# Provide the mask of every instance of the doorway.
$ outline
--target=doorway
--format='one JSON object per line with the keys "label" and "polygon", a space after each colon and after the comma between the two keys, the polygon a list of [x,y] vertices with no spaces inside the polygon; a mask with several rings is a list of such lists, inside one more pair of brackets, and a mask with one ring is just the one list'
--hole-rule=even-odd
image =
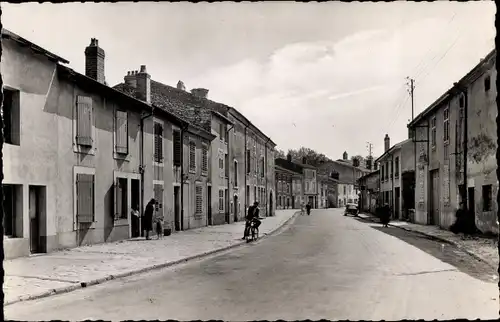
{"label": "doorway", "polygon": [[468,198],[467,202],[468,210],[468,217],[470,218],[470,222],[473,223],[475,223],[475,187],[468,187],[467,191],[468,193]]}
{"label": "doorway", "polygon": [[208,186],[207,189],[207,217],[208,225],[212,225],[213,224],[212,219],[212,200],[211,202],[212,191],[211,186]]}
{"label": "doorway", "polygon": [[[131,204],[132,208],[139,211],[140,214],[141,210],[140,200],[140,180],[136,179],[131,179]],[[139,217],[135,216],[131,216],[131,238],[135,238],[140,236],[140,222]]]}
{"label": "doorway", "polygon": [[236,195],[234,195],[233,200],[234,208],[233,206],[234,212],[234,222],[237,222],[238,220],[238,209],[239,211],[238,202],[238,196]]}
{"label": "doorway", "polygon": [[396,187],[395,189],[394,204],[394,214],[396,220],[400,219],[400,187]]}
{"label": "doorway", "polygon": [[33,254],[46,252],[46,224],[45,226],[46,218],[45,206],[46,202],[45,197],[46,191],[45,187],[35,186],[29,186],[29,201],[30,237],[30,252]]}
{"label": "doorway", "polygon": [[435,170],[431,172],[430,188],[431,193],[430,200],[430,209],[429,224],[431,225],[435,225],[439,224],[439,213],[440,209],[439,204],[439,175],[438,170]]}
{"label": "doorway", "polygon": [[269,200],[269,216],[272,216],[273,214],[273,194],[271,190]]}
{"label": "doorway", "polygon": [[174,186],[174,227],[175,231],[180,231],[181,229],[180,210],[180,187],[178,186]]}

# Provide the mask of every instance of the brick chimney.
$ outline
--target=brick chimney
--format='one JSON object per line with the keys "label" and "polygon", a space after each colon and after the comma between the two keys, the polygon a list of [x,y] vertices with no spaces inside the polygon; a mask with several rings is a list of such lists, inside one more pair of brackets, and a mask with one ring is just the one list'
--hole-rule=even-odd
{"label": "brick chimney", "polygon": [[125,84],[134,88],[136,88],[137,84],[136,77],[137,71],[128,71],[126,77],[125,75],[124,80]]}
{"label": "brick chimney", "polygon": [[346,151],[343,153],[343,160],[348,160],[348,155]]}
{"label": "brick chimney", "polygon": [[385,150],[384,150],[385,152],[389,150],[390,148],[390,139],[388,135],[389,134],[386,134],[384,140],[384,144]]}
{"label": "brick chimney", "polygon": [[209,91],[208,89],[200,88],[194,88],[196,89],[192,89],[191,92],[192,94],[200,98],[202,98],[206,99]]}
{"label": "brick chimney", "polygon": [[292,161],[292,157],[291,154],[288,154],[287,157],[287,161],[290,162]]}
{"label": "brick chimney", "polygon": [[98,39],[92,38],[89,46],[85,50],[85,75],[103,84],[105,83],[105,67],[104,69],[105,54],[104,50],[98,46]]}
{"label": "brick chimney", "polygon": [[147,73],[146,66],[147,65],[141,65],[140,70],[135,76],[136,76],[136,97],[139,99],[148,103],[151,103],[151,76]]}
{"label": "brick chimney", "polygon": [[186,89],[185,85],[180,79],[177,84],[177,89],[185,91]]}

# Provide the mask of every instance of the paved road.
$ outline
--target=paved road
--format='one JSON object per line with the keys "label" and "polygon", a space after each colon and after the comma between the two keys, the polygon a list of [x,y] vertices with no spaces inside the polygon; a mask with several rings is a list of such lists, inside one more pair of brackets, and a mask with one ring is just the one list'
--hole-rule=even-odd
{"label": "paved road", "polygon": [[395,228],[382,228],[377,224],[360,221],[355,218],[342,216],[341,210],[314,210],[311,216],[299,216],[293,225],[281,234],[237,250],[203,260],[191,262],[171,268],[115,281],[74,292],[35,301],[14,304],[5,308],[5,318],[21,320],[49,320],[53,319],[72,320],[97,319],[112,320],[167,319],[192,320],[201,319],[248,320],[345,319],[388,320],[411,319],[498,318],[498,291],[494,279],[496,271],[447,246]]}

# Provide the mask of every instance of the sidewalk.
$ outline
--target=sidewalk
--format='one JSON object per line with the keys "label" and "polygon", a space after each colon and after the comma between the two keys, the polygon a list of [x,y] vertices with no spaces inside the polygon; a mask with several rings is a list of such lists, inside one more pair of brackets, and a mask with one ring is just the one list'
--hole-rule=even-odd
{"label": "sidewalk", "polygon": [[[456,235],[450,231],[441,229],[437,226],[423,225],[416,224],[400,221],[394,221],[389,223],[389,226],[397,227],[402,229],[419,233],[453,245],[469,254],[470,255],[486,263],[496,269],[498,268],[499,260],[498,243],[498,239],[483,238],[479,237],[465,238],[461,235]],[[378,222],[380,220],[373,215],[365,214],[359,214],[361,218],[367,219]]]}
{"label": "sidewalk", "polygon": [[[231,224],[205,227],[172,234],[159,240],[154,239],[150,240],[138,239],[81,247],[44,255],[20,258],[4,261],[5,278],[4,282],[5,306],[19,301],[33,299],[70,291],[83,287],[101,283],[116,278],[136,274],[157,268],[166,267],[191,259],[197,258],[247,243],[241,240],[244,228],[244,221]],[[272,233],[294,218],[297,210],[277,210],[275,217],[266,217],[259,228],[261,237]]]}

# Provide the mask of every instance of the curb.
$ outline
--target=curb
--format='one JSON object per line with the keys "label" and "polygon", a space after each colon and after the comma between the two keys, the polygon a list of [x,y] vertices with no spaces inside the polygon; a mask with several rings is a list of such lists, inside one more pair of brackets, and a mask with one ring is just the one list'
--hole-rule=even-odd
{"label": "curb", "polygon": [[[234,244],[202,253],[177,260],[147,267],[118,274],[108,276],[87,282],[81,282],[71,286],[54,289],[43,293],[27,296],[22,296],[14,300],[4,302],[4,307],[10,305],[20,302],[29,301],[66,293],[91,286],[101,284],[113,280],[143,273],[154,270],[165,268],[193,260],[198,259],[226,251],[232,249],[244,246],[248,244],[245,240]],[[290,224],[300,213],[300,211],[293,214],[293,215],[269,233],[265,234],[257,240],[259,241],[273,235],[286,225]]]}
{"label": "curb", "polygon": [[[437,241],[443,242],[453,246],[459,249],[475,259],[484,263],[494,269],[495,269],[499,268],[490,263],[478,255],[468,250],[468,249],[453,241],[451,241],[441,237],[431,235],[427,233],[406,228],[402,226],[394,225],[389,223],[388,225],[392,227],[398,228],[406,231],[416,233],[427,237],[430,239]],[[359,217],[359,218],[373,222],[375,222],[375,221],[371,219],[374,217],[365,218]]]}

